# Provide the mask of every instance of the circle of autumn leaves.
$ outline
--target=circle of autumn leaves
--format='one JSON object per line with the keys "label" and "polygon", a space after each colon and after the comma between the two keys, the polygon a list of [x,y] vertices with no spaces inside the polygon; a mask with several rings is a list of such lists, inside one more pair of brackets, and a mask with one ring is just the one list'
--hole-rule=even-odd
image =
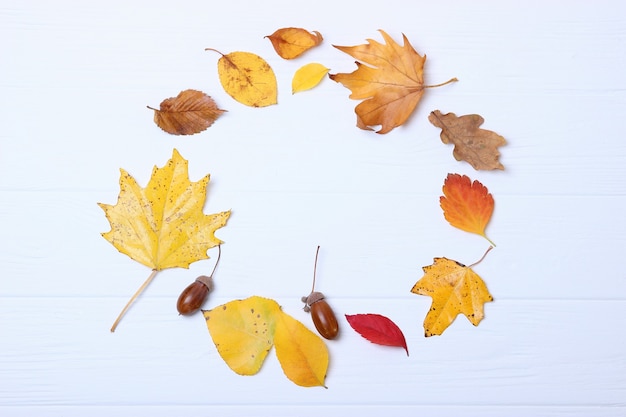
{"label": "circle of autumn leaves", "polygon": [[[190,263],[208,258],[207,250],[222,243],[214,232],[226,224],[231,211],[207,215],[203,213],[209,174],[196,182],[189,181],[186,162],[175,148],[172,157],[163,168],[154,167],[148,186],[142,189],[125,170],[121,170],[119,198],[115,206],[100,203],[111,225],[111,230],[102,235],[121,252],[150,268],[152,273],[123,309],[111,330],[113,331],[131,304],[161,269],[176,267],[188,267]],[[328,363],[328,353],[324,343],[302,324],[284,313],[274,301],[257,296],[244,300],[237,300],[204,313],[208,328],[220,355],[233,371],[246,375],[257,373],[269,349],[274,346],[285,375],[300,386],[323,386]],[[424,85],[423,70],[426,58],[416,52],[404,34],[402,47],[381,29],[385,44],[369,39],[365,45],[334,47],[356,59],[357,69],[351,73],[328,74],[329,69],[318,63],[308,63],[296,70],[292,82],[292,93],[314,89],[326,76],[351,90],[350,98],[361,101],[355,108],[358,128],[368,130],[381,126],[377,133],[384,134],[404,124],[415,110],[426,89],[454,82],[455,78],[438,85]],[[471,268],[477,263],[468,266],[446,258],[434,258],[434,264],[423,268],[425,275],[410,289],[413,293],[430,296],[434,300],[424,322],[425,336],[440,335],[454,320],[458,314],[464,314],[475,326],[484,318],[483,304],[493,299],[483,281]],[[441,130],[441,142],[454,145],[453,155],[456,160],[469,162],[476,170],[505,169],[500,162],[498,147],[507,143],[501,135],[479,128],[485,120],[479,115],[458,116],[434,110],[427,119]],[[263,58],[250,52],[234,52],[225,54],[208,47],[222,56],[217,60],[220,84],[232,98],[246,106],[263,107],[277,103],[277,83],[273,70]],[[449,174],[445,181],[440,202],[445,218],[453,227],[485,237],[494,246],[484,233],[494,207],[493,197],[481,183],[457,174]],[[191,135],[207,130],[225,110],[219,109],[213,99],[201,91],[190,89],[162,102],[159,109],[154,109],[154,121],[162,130],[175,135]],[[284,28],[267,37],[283,59],[293,59],[322,43],[322,34],[298,28]],[[352,327],[373,343],[388,344],[388,334],[402,332],[385,323],[383,330],[376,329],[388,318],[354,316],[347,318]],[[264,338],[258,343],[228,335],[257,331],[265,326]],[[264,311],[265,315],[240,321],[250,311]],[[231,324],[236,319],[252,328],[233,328]],[[393,345],[406,347],[403,334]],[[256,359],[247,364],[242,355]],[[310,372],[299,373],[303,363]],[[234,346],[251,346],[243,350]]]}

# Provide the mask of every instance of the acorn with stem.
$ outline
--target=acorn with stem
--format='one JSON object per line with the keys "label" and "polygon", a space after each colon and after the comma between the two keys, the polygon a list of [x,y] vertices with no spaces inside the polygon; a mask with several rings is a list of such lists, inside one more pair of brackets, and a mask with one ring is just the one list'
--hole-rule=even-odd
{"label": "acorn with stem", "polygon": [[304,296],[300,299],[305,303],[303,310],[311,313],[313,322],[318,332],[325,338],[331,340],[336,338],[339,329],[337,320],[335,315],[329,304],[325,300],[324,294],[315,291],[316,269],[320,246],[318,245],[316,253],[314,268],[313,283],[311,292],[308,296]]}

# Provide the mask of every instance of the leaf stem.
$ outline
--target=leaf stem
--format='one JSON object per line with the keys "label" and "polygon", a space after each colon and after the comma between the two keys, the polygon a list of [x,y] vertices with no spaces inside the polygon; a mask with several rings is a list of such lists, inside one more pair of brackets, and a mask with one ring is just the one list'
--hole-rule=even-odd
{"label": "leaf stem", "polygon": [[455,77],[445,82],[433,85],[426,85],[421,88],[433,88],[440,87],[453,82],[457,82],[459,80]]}
{"label": "leaf stem", "polygon": [[494,246],[490,246],[479,260],[469,266],[468,268],[471,268],[483,261],[486,256],[489,252],[490,251],[494,248]]}
{"label": "leaf stem", "polygon": [[214,274],[216,270],[216,269],[221,257],[221,245],[218,245],[218,256],[213,269],[210,275],[211,278]]}
{"label": "leaf stem", "polygon": [[205,48],[205,51],[212,51],[217,53],[223,56],[225,55],[221,52],[215,49],[211,48]]}
{"label": "leaf stem", "polygon": [[314,291],[316,278],[316,271],[318,258],[320,247],[318,244],[315,258],[314,269],[313,281],[311,293],[315,292]]}
{"label": "leaf stem", "polygon": [[128,309],[135,300],[145,289],[151,282],[156,275],[159,270],[153,269],[151,274],[131,298],[124,307],[113,324],[110,330],[112,332],[114,332],[117,326]]}

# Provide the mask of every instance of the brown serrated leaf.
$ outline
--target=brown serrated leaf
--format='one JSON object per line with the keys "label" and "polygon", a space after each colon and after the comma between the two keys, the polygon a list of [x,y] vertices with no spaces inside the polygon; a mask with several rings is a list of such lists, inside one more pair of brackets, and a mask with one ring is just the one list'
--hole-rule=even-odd
{"label": "brown serrated leaf", "polygon": [[154,122],[163,130],[168,133],[175,135],[190,135],[198,133],[207,129],[225,110],[219,109],[214,101],[211,97],[200,91],[190,89],[180,92],[176,98],[169,98],[162,101],[159,110],[146,106],[154,111]]}
{"label": "brown serrated leaf", "polygon": [[451,143],[455,145],[453,155],[457,161],[463,160],[471,164],[474,169],[479,170],[490,170],[499,169],[503,171],[504,167],[499,161],[500,152],[499,154],[498,147],[506,144],[506,140],[503,137],[492,131],[478,128],[483,124],[484,120],[480,115],[475,114],[465,115],[458,117],[453,113],[442,114],[439,110],[434,110],[429,116],[429,120],[433,125],[442,129],[440,137],[443,143],[447,144]]}

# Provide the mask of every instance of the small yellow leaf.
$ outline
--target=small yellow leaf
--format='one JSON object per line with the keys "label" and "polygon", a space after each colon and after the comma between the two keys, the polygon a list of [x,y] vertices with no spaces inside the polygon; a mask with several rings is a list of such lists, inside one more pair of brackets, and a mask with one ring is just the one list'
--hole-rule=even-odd
{"label": "small yellow leaf", "polygon": [[277,103],[277,83],[275,75],[271,67],[264,59],[257,55],[249,52],[233,52],[225,55],[220,52],[210,48],[206,48],[219,53],[223,56],[218,60],[218,72],[220,81],[225,91],[235,100],[245,105],[253,107],[262,107],[272,105]]}
{"label": "small yellow leaf", "polygon": [[297,385],[306,387],[319,386],[325,386],[324,383],[329,361],[329,353],[324,341],[300,322],[283,312],[277,318],[274,339],[277,357],[286,376]]}
{"label": "small yellow leaf", "polygon": [[319,32],[315,31],[312,33],[302,28],[289,27],[276,30],[272,35],[266,36],[271,42],[278,55],[285,59],[292,59],[297,57],[312,48],[318,45],[322,42],[323,38]]}
{"label": "small yellow leaf", "polygon": [[329,71],[329,69],[318,63],[309,63],[298,69],[294,75],[292,82],[292,94],[310,89],[318,85]]}
{"label": "small yellow leaf", "polygon": [[262,364],[274,343],[276,322],[276,316],[282,313],[278,304],[273,300],[256,296],[253,296],[243,300],[236,300],[203,312],[211,336],[221,357],[234,372],[241,375],[255,375],[260,369]]}

